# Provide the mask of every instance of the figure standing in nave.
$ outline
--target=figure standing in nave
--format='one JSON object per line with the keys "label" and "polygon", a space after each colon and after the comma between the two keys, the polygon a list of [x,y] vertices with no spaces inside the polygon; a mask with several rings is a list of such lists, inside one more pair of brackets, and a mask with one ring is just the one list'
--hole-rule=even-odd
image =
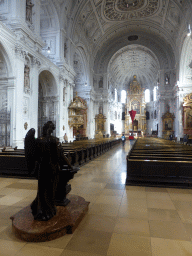
{"label": "figure standing in nave", "polygon": [[68,137],[66,133],[65,132],[64,138],[64,142],[67,143],[68,143]]}

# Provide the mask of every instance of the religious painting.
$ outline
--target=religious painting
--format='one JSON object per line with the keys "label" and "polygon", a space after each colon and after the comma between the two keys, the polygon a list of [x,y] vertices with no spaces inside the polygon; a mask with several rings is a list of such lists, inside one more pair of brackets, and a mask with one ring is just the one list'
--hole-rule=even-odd
{"label": "religious painting", "polygon": [[192,132],[192,93],[189,94],[183,98],[183,103],[184,101],[183,108],[183,113],[184,129],[184,133],[190,134],[191,136]]}
{"label": "religious painting", "polygon": [[172,120],[166,120],[165,123],[165,130],[172,130]]}
{"label": "religious painting", "polygon": [[140,102],[137,100],[133,100],[131,103],[131,109],[137,112],[136,113],[136,114],[140,114]]}
{"label": "religious painting", "polygon": [[163,123],[163,130],[164,138],[168,138],[166,137],[168,136],[174,131],[173,127],[175,116],[175,115],[167,111],[164,115],[163,113],[162,119]]}
{"label": "religious painting", "polygon": [[191,129],[192,127],[192,109],[186,113],[186,128]]}

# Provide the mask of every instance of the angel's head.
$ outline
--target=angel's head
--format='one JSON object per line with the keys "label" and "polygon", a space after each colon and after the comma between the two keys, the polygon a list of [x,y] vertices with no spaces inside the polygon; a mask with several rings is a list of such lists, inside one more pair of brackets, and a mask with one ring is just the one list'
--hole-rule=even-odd
{"label": "angel's head", "polygon": [[48,121],[48,122],[44,124],[43,129],[43,136],[50,135],[51,135],[51,132],[52,134],[54,129],[55,131],[55,126],[52,121]]}

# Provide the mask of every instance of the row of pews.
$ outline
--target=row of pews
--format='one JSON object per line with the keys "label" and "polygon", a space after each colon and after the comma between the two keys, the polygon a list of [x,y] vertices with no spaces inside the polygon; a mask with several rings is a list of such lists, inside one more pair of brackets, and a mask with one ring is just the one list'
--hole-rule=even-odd
{"label": "row of pews", "polygon": [[102,138],[104,139],[97,139],[82,141],[75,141],[72,143],[66,143],[62,144],[62,146],[67,157],[73,166],[78,166],[83,164],[93,159],[94,158],[99,156],[109,150],[116,145],[120,143],[121,139],[108,139]]}
{"label": "row of pews", "polygon": [[[101,155],[112,148],[116,145],[120,143],[121,139],[116,139],[104,138],[106,139],[94,140],[76,141],[72,143],[63,143],[62,146],[65,155],[68,159],[72,166],[76,166],[76,167],[80,166],[94,158],[95,158]],[[35,177],[34,173],[30,176],[29,176],[26,163],[24,149],[16,149],[18,148],[13,149],[9,147],[7,148],[0,149],[0,176],[8,176],[31,177]]]}
{"label": "row of pews", "polygon": [[192,187],[192,147],[176,143],[171,141],[158,138],[154,138],[140,138],[136,140],[132,148],[127,156],[127,174],[126,185],[140,185],[159,186],[182,187]]}

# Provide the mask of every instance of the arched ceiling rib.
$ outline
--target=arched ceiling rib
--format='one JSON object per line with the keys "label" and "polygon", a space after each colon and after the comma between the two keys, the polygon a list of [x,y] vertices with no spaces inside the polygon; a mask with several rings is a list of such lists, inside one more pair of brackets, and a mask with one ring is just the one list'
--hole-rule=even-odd
{"label": "arched ceiling rib", "polygon": [[123,36],[122,37],[118,37],[110,41],[108,40],[97,53],[97,55],[94,60],[95,61],[94,66],[94,71],[99,74],[100,73],[105,72],[106,74],[107,70],[108,64],[113,55],[119,50],[124,47],[132,45],[143,46],[147,48],[156,55],[161,69],[170,69],[174,68],[175,63],[175,59],[173,51],[169,44],[168,44],[160,37],[154,36],[152,37],[150,33],[146,31],[141,31],[137,30],[134,34],[138,35],[138,40],[132,42],[128,41],[128,35],[132,35],[125,32]]}
{"label": "arched ceiling rib", "polygon": [[122,89],[128,84],[132,81],[134,75],[136,75],[138,80],[141,85],[145,86],[149,86],[155,82],[157,78],[158,72],[160,68],[159,66],[159,62],[156,56],[147,48],[142,46],[134,45],[129,46],[125,47],[117,52],[111,59],[109,64],[108,71],[109,74],[118,85]]}

